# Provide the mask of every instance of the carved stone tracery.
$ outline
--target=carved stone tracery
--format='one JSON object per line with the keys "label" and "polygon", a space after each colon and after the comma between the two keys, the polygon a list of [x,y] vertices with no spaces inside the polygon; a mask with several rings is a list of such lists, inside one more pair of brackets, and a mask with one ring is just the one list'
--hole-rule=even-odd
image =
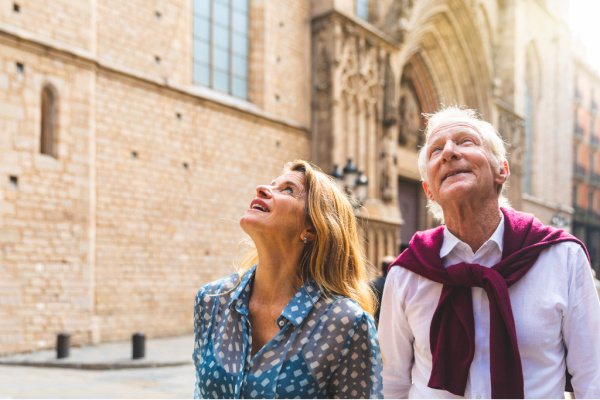
{"label": "carved stone tracery", "polygon": [[[331,171],[336,163],[341,169],[349,157],[367,177],[369,181],[365,216],[357,214],[365,223],[372,227],[367,239],[370,243],[379,243],[376,238],[385,232],[388,244],[385,253],[397,248],[397,233],[401,220],[396,202],[397,179],[396,166],[397,123],[398,117],[396,93],[397,81],[390,59],[393,45],[342,15],[333,13],[313,22],[313,122],[312,127],[313,139],[319,143],[313,143],[313,159],[326,171]],[[369,256],[375,262],[382,256],[381,251]]]}
{"label": "carved stone tracery", "polygon": [[409,29],[409,23],[412,13],[415,0],[398,0],[391,2],[388,10],[382,10],[383,18],[379,24],[377,24],[379,29],[389,35],[399,43],[404,41]]}
{"label": "carved stone tracery", "polygon": [[422,145],[424,140],[422,132],[423,125],[421,116],[422,112],[419,100],[411,83],[404,81],[401,86],[400,92],[399,109],[399,134],[398,143],[403,146],[416,150]]}

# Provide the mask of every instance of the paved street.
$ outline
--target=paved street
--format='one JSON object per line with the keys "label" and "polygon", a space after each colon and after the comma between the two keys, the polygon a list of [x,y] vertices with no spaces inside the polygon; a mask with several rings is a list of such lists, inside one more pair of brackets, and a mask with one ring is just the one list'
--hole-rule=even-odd
{"label": "paved street", "polygon": [[194,372],[193,365],[188,365],[173,367],[108,370],[89,370],[57,368],[14,366],[2,366],[0,368],[0,399],[23,398],[102,398],[110,399],[129,398],[193,398]]}
{"label": "paved street", "polygon": [[193,337],[189,335],[180,337],[146,340],[146,357],[139,360],[131,360],[131,342],[114,343],[78,348],[71,348],[70,357],[57,361],[55,350],[49,350],[0,358],[0,399],[7,398],[105,398],[109,399],[128,398],[193,398],[194,372],[191,356],[193,349]]}

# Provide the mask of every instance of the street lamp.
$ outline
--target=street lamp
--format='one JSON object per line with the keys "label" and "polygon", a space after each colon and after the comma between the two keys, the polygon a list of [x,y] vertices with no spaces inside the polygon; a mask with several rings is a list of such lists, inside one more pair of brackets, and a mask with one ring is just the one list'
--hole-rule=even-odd
{"label": "street lamp", "polygon": [[559,229],[563,229],[569,225],[569,221],[561,211],[558,211],[557,214],[552,217],[550,222],[551,226],[555,227]]}
{"label": "street lamp", "polygon": [[361,172],[359,172],[359,176],[356,180],[356,184],[355,193],[358,200],[362,205],[366,200],[368,195],[368,180],[366,176]]}
{"label": "street lamp", "polygon": [[355,189],[359,172],[357,168],[353,163],[351,158],[348,158],[348,161],[346,165],[343,170],[344,184],[347,190],[352,191]]}
{"label": "street lamp", "polygon": [[338,166],[334,164],[334,170],[330,175],[342,183],[347,194],[356,200],[359,204],[363,204],[367,200],[368,194],[368,179],[353,163],[351,158],[348,158],[348,162],[341,173]]}
{"label": "street lamp", "polygon": [[344,176],[340,170],[339,169],[338,164],[334,165],[334,169],[332,173],[330,175],[338,181],[340,182],[343,180]]}

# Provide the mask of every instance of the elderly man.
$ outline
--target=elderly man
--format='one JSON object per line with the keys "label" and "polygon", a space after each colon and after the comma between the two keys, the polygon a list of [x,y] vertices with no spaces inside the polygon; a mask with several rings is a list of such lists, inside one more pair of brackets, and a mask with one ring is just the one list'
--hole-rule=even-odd
{"label": "elderly man", "polygon": [[510,174],[504,144],[493,126],[479,118],[473,110],[450,107],[430,116],[426,132],[426,143],[419,154],[419,167],[430,211],[446,225],[414,235],[409,246],[390,267],[383,295],[379,336],[385,363],[383,375],[385,398],[414,398],[562,398],[569,373],[576,397],[600,398],[600,307],[586,250],[581,242],[563,231],[543,225],[531,215],[511,210],[501,190]]}

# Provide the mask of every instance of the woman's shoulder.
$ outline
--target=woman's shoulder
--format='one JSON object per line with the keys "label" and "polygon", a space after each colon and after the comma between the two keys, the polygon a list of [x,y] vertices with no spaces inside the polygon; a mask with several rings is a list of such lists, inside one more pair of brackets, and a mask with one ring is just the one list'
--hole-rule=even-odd
{"label": "woman's shoulder", "polygon": [[355,324],[362,322],[367,322],[370,318],[372,321],[372,316],[367,312],[354,300],[342,295],[337,295],[329,298],[329,299],[325,301],[329,303],[328,313],[331,317],[331,314],[343,321],[351,321]]}
{"label": "woman's shoulder", "polygon": [[200,288],[197,293],[196,297],[198,301],[203,301],[205,302],[210,301],[217,296],[228,294],[228,292],[233,292],[239,280],[239,273],[236,273],[212,282],[205,285]]}

